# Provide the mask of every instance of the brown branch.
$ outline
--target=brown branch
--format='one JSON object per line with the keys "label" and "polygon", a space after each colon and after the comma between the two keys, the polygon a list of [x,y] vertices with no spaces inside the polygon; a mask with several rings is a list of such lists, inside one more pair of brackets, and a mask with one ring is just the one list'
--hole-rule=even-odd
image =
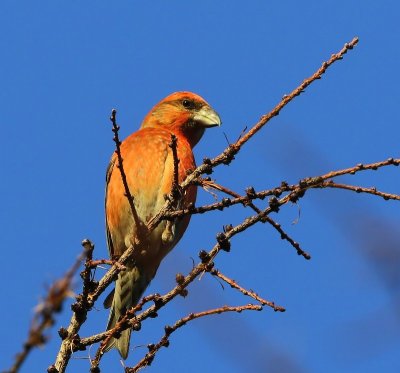
{"label": "brown branch", "polygon": [[209,272],[214,276],[215,276],[219,278],[230,285],[231,287],[236,289],[241,292],[241,293],[254,299],[261,303],[262,305],[266,305],[274,309],[274,311],[285,312],[285,308],[281,306],[277,306],[274,302],[268,301],[262,298],[257,294],[254,291],[248,290],[239,285],[235,280],[231,279],[223,274],[218,270],[217,269],[213,269]]}
{"label": "brown branch", "polygon": [[[269,206],[257,214],[246,219],[240,224],[224,232],[217,235],[217,244],[208,252],[202,250],[199,254],[201,262],[195,266],[189,274],[185,277],[181,278],[177,286],[167,293],[157,299],[157,302],[129,321],[129,326],[125,325],[125,327],[120,329],[121,331],[129,327],[142,322],[146,319],[157,315],[157,311],[174,298],[182,293],[182,289],[184,289],[196,278],[203,272],[212,270],[213,266],[213,260],[220,251],[229,251],[230,244],[229,240],[237,234],[244,231],[258,222],[262,222],[270,213],[279,211],[281,206],[290,202],[295,202],[304,196],[305,192],[309,189],[315,188],[317,185],[333,175],[343,175],[343,171],[339,170],[330,172],[321,176],[301,180],[298,184],[290,186],[290,193],[279,199],[272,197],[269,201]],[[85,338],[80,341],[81,345],[84,346],[104,340],[108,336],[107,332],[102,332],[93,337]],[[365,169],[372,169],[400,163],[400,159],[374,163],[365,166]],[[347,173],[357,172],[359,165],[346,169]],[[121,319],[121,322],[126,321],[126,319]]]}
{"label": "brown branch", "polygon": [[338,176],[342,176],[348,174],[354,175],[358,172],[366,170],[377,170],[382,167],[394,165],[393,166],[400,166],[400,158],[397,159],[393,158],[388,158],[387,160],[368,164],[364,164],[360,163],[352,167],[331,172],[316,178],[307,178],[303,180],[309,181],[313,181],[310,179],[314,179],[317,185],[319,180],[315,179],[322,178],[324,181]]}
{"label": "brown branch", "polygon": [[79,268],[83,259],[87,256],[87,251],[82,252],[72,266],[63,277],[52,284],[45,299],[36,307],[36,311],[31,323],[28,337],[23,346],[23,351],[17,354],[14,364],[7,372],[10,373],[14,373],[18,371],[33,348],[41,346],[46,343],[47,339],[43,332],[54,325],[54,314],[60,312],[64,301],[67,297],[72,295],[71,286],[72,279]]}
{"label": "brown branch", "polygon": [[[239,204],[247,205],[253,200],[259,199],[262,200],[269,196],[273,196],[278,197],[285,192],[293,191],[300,185],[307,186],[309,188],[328,187],[331,185],[322,186],[323,182],[332,178],[349,174],[353,175],[358,172],[368,170],[376,170],[382,167],[391,166],[398,166],[400,163],[400,159],[388,158],[387,160],[364,165],[360,164],[349,168],[332,171],[320,176],[306,178],[300,181],[299,185],[288,185],[286,182],[282,182],[281,186],[274,188],[258,192],[247,190],[247,194],[233,199],[223,199],[219,202],[217,202],[207,205],[172,211],[168,211],[164,213],[164,218],[170,219],[172,218],[181,217],[188,214],[200,214],[214,210],[221,210],[232,205]],[[212,186],[213,183],[217,189],[223,187],[205,179],[201,179],[197,182],[201,185],[205,181],[207,186]],[[382,198],[396,199],[393,194],[382,193]],[[361,192],[357,190],[353,190],[356,192]],[[373,191],[374,187],[370,189]]]}
{"label": "brown branch", "polygon": [[[179,184],[179,161],[177,150],[178,141],[177,137],[173,134],[171,134],[171,141],[168,146],[171,148],[173,160],[173,170],[171,190],[169,196],[166,196],[170,203],[170,210],[175,209],[179,206],[182,199],[183,194]],[[162,241],[170,241],[174,235],[173,230],[174,223],[172,219],[167,221],[162,237]]]}
{"label": "brown branch", "polygon": [[191,313],[187,316],[180,319],[172,326],[165,326],[165,334],[157,344],[149,344],[148,346],[149,352],[145,355],[143,359],[138,362],[134,367],[130,368],[125,368],[125,373],[135,373],[147,366],[150,366],[157,352],[163,347],[168,347],[170,343],[169,338],[171,334],[191,321],[202,317],[229,312],[237,312],[239,313],[246,310],[260,311],[264,308],[259,305],[247,304],[249,305],[237,306],[225,306],[218,308],[196,313]]}
{"label": "brown branch", "polygon": [[374,187],[368,188],[359,186],[355,186],[346,184],[336,183],[332,180],[331,180],[324,182],[314,188],[333,188],[349,190],[358,193],[365,193],[370,194],[381,197],[386,200],[400,200],[400,195],[387,193],[377,190],[378,189]]}
{"label": "brown branch", "polygon": [[[177,296],[182,294],[182,291],[202,273],[209,271],[213,268],[213,260],[220,251],[230,251],[230,239],[237,234],[242,232],[259,222],[270,213],[276,211],[276,201],[260,213],[246,219],[242,223],[232,227],[224,233],[217,233],[217,242],[209,252],[204,251],[200,251],[199,256],[201,260],[190,272],[187,276],[180,278],[179,283],[174,288],[164,295],[157,298],[154,305],[151,306],[137,315],[126,324],[129,317],[125,315],[120,321],[122,325],[120,331],[121,331],[140,323],[149,318],[153,318],[157,316],[157,311],[163,307]],[[109,331],[96,334],[95,338],[91,337],[80,340],[80,345],[83,346],[103,340],[109,336]],[[290,199],[290,194],[277,202],[284,204]]]}
{"label": "brown branch", "polygon": [[[311,259],[311,255],[303,250],[298,242],[294,241],[282,228],[280,224],[276,222],[270,216],[266,216],[263,222],[266,222],[272,226],[280,235],[281,239],[283,239],[290,243],[292,247],[296,249],[298,255],[304,256],[303,257],[308,260]],[[260,193],[256,193],[253,187],[246,188],[246,197],[248,201],[243,203],[244,206],[248,206],[258,213],[261,213],[261,210],[252,203],[250,199],[254,199],[258,196],[263,195],[270,191],[265,191]],[[203,179],[203,181],[208,187],[212,187],[236,198],[243,198],[239,194],[223,186],[212,181],[208,181]],[[284,190],[290,190],[291,187],[286,184],[287,183],[282,183],[280,187],[273,189],[270,195],[274,195],[276,197],[281,195]]]}
{"label": "brown branch", "polygon": [[114,134],[113,141],[115,142],[116,148],[115,152],[117,156],[118,161],[117,168],[119,169],[125,192],[125,196],[127,199],[137,228],[138,227],[143,228],[143,224],[137,213],[134,203],[134,198],[130,192],[125,171],[123,165],[123,159],[121,153],[121,142],[119,139],[119,131],[120,127],[118,125],[116,121],[116,116],[117,112],[116,109],[112,109],[110,120],[112,123],[112,130]]}
{"label": "brown branch", "polygon": [[322,64],[320,68],[310,77],[304,80],[301,85],[289,94],[284,96],[279,104],[268,114],[262,117],[260,121],[249,131],[239,139],[235,145],[240,147],[252,137],[256,133],[271,119],[275,116],[279,114],[282,108],[288,103],[305,91],[306,88],[317,79],[321,79],[322,76],[331,65],[337,61],[343,59],[343,57],[348,51],[353,49],[357,44],[359,40],[356,36],[350,43],[346,43],[342,49],[337,53],[332,55],[330,59]]}
{"label": "brown branch", "polygon": [[[204,158],[203,163],[192,172],[186,178],[181,184],[181,188],[184,190],[190,185],[195,183],[202,174],[210,174],[215,167],[221,164],[229,165],[243,145],[253,136],[274,117],[278,115],[283,108],[296,97],[305,91],[305,89],[315,81],[321,78],[322,76],[331,65],[337,61],[342,59],[345,54],[356,46],[358,42],[358,38],[356,36],[350,43],[346,43],[344,47],[337,53],[332,55],[329,60],[324,62],[321,66],[312,76],[305,80],[295,89],[288,95],[285,95],[279,103],[267,114],[261,117],[261,118],[249,131],[239,138],[237,142],[228,146],[222,153],[212,159]],[[148,223],[158,225],[161,219],[170,209],[171,204],[167,202],[163,208]]]}
{"label": "brown branch", "polygon": [[348,51],[353,49],[357,44],[359,40],[356,36],[350,43],[346,43],[342,49],[337,53],[332,55],[330,59],[324,62],[321,66],[313,75],[306,79],[296,88],[289,94],[284,96],[278,104],[267,114],[261,117],[260,119],[249,131],[239,138],[237,142],[228,146],[221,154],[212,159],[205,158],[202,165],[196,168],[186,179],[181,185],[184,189],[193,182],[200,176],[205,173],[211,173],[213,168],[220,164],[229,164],[233,159],[243,145],[263,127],[274,117],[278,115],[283,108],[296,97],[303,93],[307,87],[317,80],[322,78],[322,76],[330,66],[339,60],[343,59],[343,57]]}
{"label": "brown branch", "polygon": [[[237,194],[237,197],[233,198],[223,198],[221,201],[210,204],[197,207],[192,206],[185,209],[170,211],[166,211],[163,215],[162,219],[173,219],[178,217],[182,217],[189,214],[201,214],[205,213],[209,211],[218,210],[222,211],[224,209],[234,205],[241,204],[245,206],[252,206],[251,201],[259,199],[259,200],[263,200],[269,196],[279,196],[283,193],[289,191],[294,187],[282,182],[282,185],[278,187],[258,192],[254,191],[245,195],[241,196]],[[211,186],[212,185],[204,184],[206,180],[208,184],[211,182],[205,179],[201,179],[198,182],[199,185]],[[216,183],[212,182],[216,187],[215,189],[219,189],[218,188]],[[223,189],[225,187],[219,186]]]}
{"label": "brown branch", "polygon": [[86,258],[85,269],[81,274],[83,281],[83,289],[82,293],[76,297],[76,302],[71,305],[73,313],[70,323],[67,329],[63,328],[59,329],[59,334],[63,341],[62,341],[60,349],[57,355],[55,364],[48,367],[48,372],[51,373],[64,372],[68,363],[70,357],[73,352],[82,349],[79,335],[77,334],[82,324],[86,321],[87,313],[91,306],[88,303],[88,295],[95,285],[95,284],[91,279],[91,272],[90,267],[88,264],[92,259],[92,257],[94,246],[90,240],[84,239],[82,243],[83,248],[84,246]]}
{"label": "brown branch", "polygon": [[86,254],[85,269],[81,273],[81,277],[83,280],[83,289],[81,297],[77,297],[78,301],[81,301],[83,308],[88,308],[86,303],[89,294],[93,287],[93,283],[91,277],[91,268],[89,264],[92,260],[94,248],[94,244],[90,240],[86,239],[82,241],[82,246],[84,247]]}
{"label": "brown branch", "polygon": [[[275,196],[269,200],[269,206],[257,214],[244,220],[242,223],[224,232],[217,235],[217,243],[209,252],[201,251],[199,255],[201,259],[201,263],[194,267],[188,275],[180,280],[178,285],[165,295],[158,298],[156,303],[144,311],[140,314],[135,316],[134,323],[139,323],[148,318],[157,314],[158,310],[178,295],[199,275],[205,271],[210,271],[213,266],[213,259],[221,250],[228,251],[230,244],[229,240],[237,234],[244,231],[258,222],[262,222],[271,212],[277,212],[281,206],[290,202],[294,202],[303,197],[305,192],[309,189],[315,188],[321,183],[333,176],[348,174],[352,174],[361,170],[360,165],[342,170],[333,171],[317,177],[305,178],[297,184],[286,187],[291,192],[278,200]],[[361,169],[376,169],[390,165],[399,165],[400,159],[389,159],[389,160],[366,165]],[[86,345],[98,342],[105,339],[108,335],[107,332],[96,334],[95,338],[90,337],[81,340],[81,345]],[[132,320],[129,325],[133,325]]]}
{"label": "brown branch", "polygon": [[[141,326],[140,322],[135,316],[136,312],[141,311],[144,304],[150,301],[154,301],[156,305],[161,297],[158,293],[142,298],[139,304],[131,308],[120,321],[116,324],[114,328],[107,331],[107,332],[98,334],[90,337],[81,339],[81,344],[86,346],[102,341],[101,345],[98,350],[95,357],[91,363],[91,367],[94,368],[98,366],[104,349],[110,339],[119,335],[123,330],[127,329],[128,323],[129,321],[132,326],[132,320],[137,322],[133,326],[133,330],[139,330]],[[262,298],[254,292],[246,289],[242,287],[233,280],[224,275],[216,269],[212,269],[210,273],[215,276],[228,283],[231,287],[235,288],[245,295],[249,296],[258,301],[263,305],[266,305],[274,309],[274,311],[284,312],[285,308],[274,304],[274,302],[268,301]],[[178,275],[177,277],[178,285],[182,280],[181,274],[178,281]]]}
{"label": "brown branch", "polygon": [[172,193],[176,193],[176,192],[179,187],[179,163],[180,161],[178,157],[177,150],[177,137],[173,134],[171,134],[171,141],[169,145],[172,151],[173,159],[173,166],[174,164],[173,172]]}

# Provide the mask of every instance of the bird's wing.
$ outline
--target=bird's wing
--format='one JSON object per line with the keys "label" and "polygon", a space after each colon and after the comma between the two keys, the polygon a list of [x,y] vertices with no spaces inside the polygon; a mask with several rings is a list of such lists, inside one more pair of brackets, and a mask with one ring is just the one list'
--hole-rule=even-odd
{"label": "bird's wing", "polygon": [[[116,160],[116,159],[115,155],[111,160],[107,168],[106,175],[105,197],[105,207],[107,204],[107,191],[109,182],[111,178],[111,175],[113,171]],[[107,244],[110,258],[113,258],[114,252],[113,244],[107,220],[107,214],[105,214],[105,222],[106,230]]]}

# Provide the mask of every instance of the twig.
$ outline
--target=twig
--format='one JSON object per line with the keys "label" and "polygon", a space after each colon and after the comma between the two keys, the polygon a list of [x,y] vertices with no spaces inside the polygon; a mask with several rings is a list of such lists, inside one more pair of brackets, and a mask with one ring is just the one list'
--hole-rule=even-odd
{"label": "twig", "polygon": [[165,326],[165,334],[157,344],[152,344],[148,345],[149,352],[145,355],[143,359],[138,362],[134,367],[130,368],[125,368],[125,373],[135,373],[147,366],[151,365],[157,352],[163,347],[168,347],[170,343],[169,339],[170,335],[178,329],[185,325],[192,320],[207,316],[229,312],[237,312],[239,313],[246,310],[260,311],[264,308],[259,305],[247,304],[249,305],[237,306],[225,306],[218,308],[201,312],[196,313],[192,313],[187,316],[182,318],[176,322],[173,326]]}
{"label": "twig", "polygon": [[[180,201],[182,201],[182,191],[179,185],[179,161],[177,150],[178,141],[177,137],[173,134],[171,134],[171,141],[168,146],[171,148],[173,160],[173,169],[172,182],[170,194],[167,198],[169,200],[171,209],[176,209],[180,205]],[[163,242],[171,242],[174,236],[173,229],[174,224],[173,219],[167,221],[162,237]]]}
{"label": "twig", "polygon": [[298,87],[288,95],[284,96],[279,104],[268,114],[262,117],[258,123],[240,139],[237,142],[235,146],[240,147],[246,142],[256,133],[271,119],[275,116],[279,115],[282,108],[288,103],[305,91],[306,88],[317,79],[321,79],[322,76],[331,65],[337,61],[343,59],[343,57],[348,51],[353,49],[357,44],[359,40],[358,37],[354,37],[350,43],[346,43],[342,49],[337,53],[332,55],[330,59],[322,64],[320,68],[310,77],[304,80],[299,87]]}
{"label": "twig", "polygon": [[92,260],[94,248],[94,244],[90,240],[86,239],[82,241],[82,246],[84,247],[86,254],[85,269],[81,273],[81,277],[83,281],[83,287],[82,296],[77,297],[78,303],[80,300],[82,304],[82,308],[88,308],[87,301],[88,296],[90,292],[93,288],[93,283],[91,280],[91,268],[89,264]]}
{"label": "twig", "polygon": [[378,190],[374,187],[368,188],[359,186],[355,186],[346,184],[335,183],[332,179],[328,181],[323,183],[315,187],[318,188],[333,188],[349,190],[358,193],[365,193],[370,194],[381,197],[385,200],[400,200],[400,195],[393,194],[382,192]]}
{"label": "twig", "polygon": [[119,139],[119,131],[120,127],[117,125],[116,118],[117,113],[116,109],[112,109],[110,120],[112,123],[112,130],[114,134],[113,141],[115,142],[116,148],[115,152],[117,156],[118,162],[117,167],[119,170],[121,175],[121,179],[124,187],[125,192],[125,196],[128,200],[129,204],[136,227],[143,228],[143,224],[137,213],[134,203],[134,198],[130,192],[125,171],[123,165],[123,159],[121,153],[121,142]]}
{"label": "twig", "polygon": [[396,159],[397,158],[388,158],[387,160],[368,164],[364,164],[360,163],[352,167],[331,172],[316,178],[307,178],[303,180],[309,181],[307,180],[313,181],[310,179],[315,179],[317,185],[318,178],[322,178],[324,181],[338,176],[342,176],[348,174],[354,175],[358,172],[366,170],[377,170],[382,167],[394,165],[393,166],[400,166],[400,158]]}
{"label": "twig", "polygon": [[174,168],[173,169],[173,173],[172,192],[173,194],[178,193],[179,183],[179,163],[180,161],[178,157],[177,150],[177,137],[173,134],[171,134],[171,141],[169,145],[171,149],[173,157],[173,164]]}
{"label": "twig", "polygon": [[217,277],[229,284],[231,287],[236,289],[240,291],[241,293],[254,299],[261,303],[262,305],[266,305],[274,309],[274,311],[285,312],[285,308],[281,306],[277,306],[274,302],[268,301],[262,298],[257,294],[254,292],[250,290],[248,290],[239,285],[235,280],[231,279],[223,274],[218,270],[213,268],[210,272],[212,275]]}

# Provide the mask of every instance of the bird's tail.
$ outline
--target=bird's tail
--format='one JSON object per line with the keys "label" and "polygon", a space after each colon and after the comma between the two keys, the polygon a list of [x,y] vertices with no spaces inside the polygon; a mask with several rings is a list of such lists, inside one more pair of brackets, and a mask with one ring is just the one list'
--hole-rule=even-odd
{"label": "bird's tail", "polygon": [[[138,267],[134,266],[119,273],[118,277],[115,284],[115,289],[109,294],[104,302],[104,306],[107,308],[111,308],[108,320],[107,329],[108,330],[114,327],[121,317],[125,314],[127,310],[137,304],[150,281],[146,277],[142,275]],[[114,347],[118,350],[122,358],[126,359],[128,355],[129,349],[131,329],[125,329],[119,338],[112,338],[108,343],[104,349],[104,353]]]}

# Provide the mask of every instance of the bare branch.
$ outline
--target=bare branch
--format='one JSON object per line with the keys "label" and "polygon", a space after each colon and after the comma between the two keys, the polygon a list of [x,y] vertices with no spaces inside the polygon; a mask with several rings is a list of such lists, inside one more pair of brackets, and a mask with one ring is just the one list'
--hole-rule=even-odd
{"label": "bare branch", "polygon": [[358,186],[356,186],[345,184],[336,183],[332,180],[328,180],[330,181],[324,182],[320,185],[316,186],[316,188],[332,188],[349,190],[358,193],[365,193],[370,194],[381,197],[386,200],[400,200],[400,195],[393,194],[387,193],[377,190],[377,188],[373,187],[369,188]]}
{"label": "bare branch", "polygon": [[[132,308],[119,320],[118,330],[121,331],[133,326],[138,325],[143,321],[157,316],[157,311],[163,307],[177,296],[182,294],[182,290],[186,288],[196,278],[202,273],[209,271],[213,268],[213,260],[220,251],[230,251],[230,239],[237,234],[244,231],[258,222],[262,221],[263,218],[273,211],[275,211],[275,203],[272,207],[268,207],[260,213],[246,219],[240,224],[231,228],[224,233],[218,233],[216,238],[217,242],[209,252],[201,251],[199,255],[201,262],[195,266],[187,276],[180,279],[178,284],[173,289],[163,296],[159,296],[154,300],[154,304],[137,315],[133,315],[137,310],[136,306]],[[106,338],[110,335],[110,331],[96,334],[96,339],[90,338],[81,339],[79,343],[83,346],[89,342],[93,343]],[[290,197],[286,195],[285,199]],[[281,202],[284,203],[284,198]]]}
{"label": "bare branch", "polygon": [[[283,239],[290,243],[296,250],[299,255],[303,256],[307,260],[311,259],[311,256],[301,248],[299,243],[295,241],[282,229],[281,225],[273,220],[270,216],[266,216],[263,222],[269,223],[280,235],[281,239]],[[266,191],[260,193],[256,193],[253,187],[246,188],[246,196],[248,199],[248,201],[243,203],[244,206],[248,206],[258,213],[261,213],[261,210],[252,203],[251,200],[256,198],[261,195],[266,195]],[[214,181],[205,181],[208,186],[224,192],[236,198],[241,198],[243,197],[227,188],[215,183]],[[274,188],[272,193],[269,195],[279,196],[286,190],[290,190],[290,188],[287,184],[283,182],[280,187]]]}
{"label": "bare branch", "polygon": [[[221,154],[212,159],[204,158],[203,164],[199,166],[191,173],[187,177],[181,184],[181,187],[184,191],[190,184],[195,184],[197,179],[204,173],[208,174],[212,173],[213,168],[221,164],[229,165],[239,151],[241,147],[265,125],[274,117],[278,115],[283,108],[291,101],[302,93],[313,82],[321,77],[332,64],[339,60],[341,60],[348,50],[352,50],[358,42],[358,38],[356,36],[350,43],[346,43],[344,47],[336,54],[333,54],[329,60],[323,63],[321,67],[310,77],[307,79],[288,95],[285,95],[279,103],[267,114],[261,117],[261,118],[249,131],[239,138],[237,142],[228,146]],[[167,201],[163,208],[149,221],[149,224],[157,226],[164,214],[169,211],[171,204]]]}
{"label": "bare branch", "polygon": [[[185,209],[170,211],[166,211],[163,215],[162,219],[170,219],[178,217],[182,217],[189,214],[202,214],[209,211],[218,210],[222,211],[224,209],[234,205],[241,204],[245,206],[251,206],[251,201],[259,199],[262,200],[269,196],[278,196],[285,192],[291,191],[292,186],[285,183],[278,187],[258,192],[251,193],[241,196],[235,193],[237,197],[233,198],[224,198],[219,202],[214,203],[197,207],[189,207]],[[222,191],[222,187],[226,193],[227,192],[227,188],[220,186],[212,181],[204,179],[200,179],[198,182],[199,185],[212,187]]]}
{"label": "bare branch", "polygon": [[263,305],[266,305],[274,309],[274,311],[285,312],[285,308],[280,306],[275,305],[275,303],[270,301],[268,301],[262,298],[257,294],[254,291],[248,290],[239,285],[235,280],[231,279],[223,274],[218,270],[217,269],[213,269],[209,272],[214,276],[215,276],[219,278],[230,285],[231,287],[236,289],[240,291],[241,293],[254,299],[258,301]]}
{"label": "bare branch", "polygon": [[173,159],[173,163],[174,167],[173,172],[172,193],[176,193],[176,191],[179,187],[179,176],[178,178],[179,172],[179,163],[180,161],[178,157],[177,150],[177,137],[173,134],[171,134],[171,141],[169,145],[172,151]]}
{"label": "bare branch", "polygon": [[289,94],[284,96],[279,104],[269,113],[261,118],[259,122],[249,131],[244,135],[236,142],[235,147],[240,147],[252,137],[256,133],[271,119],[275,116],[279,115],[282,108],[288,103],[305,91],[306,88],[316,80],[321,78],[322,76],[331,65],[339,60],[343,59],[343,57],[348,51],[353,49],[357,44],[359,40],[356,36],[350,43],[346,43],[342,49],[337,53],[332,55],[330,59],[322,64],[320,68],[310,77],[304,80],[301,85]]}
{"label": "bare branch", "polygon": [[127,198],[136,226],[143,228],[143,224],[137,213],[134,203],[134,198],[130,192],[129,187],[127,181],[126,174],[123,165],[123,159],[121,153],[121,142],[119,139],[119,131],[120,127],[117,125],[116,118],[117,113],[116,109],[112,109],[110,120],[112,123],[112,130],[114,134],[113,140],[114,140],[116,147],[115,153],[116,153],[118,161],[117,168],[119,169],[125,192],[125,197]]}
{"label": "bare branch", "polygon": [[73,313],[70,323],[67,329],[61,328],[59,332],[60,336],[63,340],[54,365],[50,366],[48,369],[48,373],[60,372],[64,372],[68,363],[70,357],[73,352],[82,349],[79,335],[77,334],[82,324],[86,321],[87,313],[91,306],[88,303],[88,295],[95,285],[91,279],[91,274],[90,267],[88,264],[92,259],[92,257],[94,246],[91,241],[86,239],[82,241],[82,246],[85,248],[86,262],[85,270],[82,272],[81,276],[84,282],[82,294],[78,295],[75,303],[71,305]]}
{"label": "bare branch", "polygon": [[[360,163],[355,166],[348,168],[331,172],[321,176],[322,180],[327,180],[335,177],[344,175],[349,174],[353,175],[360,171],[369,170],[377,170],[380,168],[387,166],[400,166],[400,159],[390,158],[386,159],[388,160],[368,164],[364,164]],[[308,178],[304,180],[309,180],[309,178]]]}
{"label": "bare branch", "polygon": [[346,43],[342,49],[337,53],[332,55],[330,59],[324,62],[318,70],[310,77],[306,79],[296,88],[289,94],[284,96],[280,102],[267,114],[261,117],[260,119],[249,131],[239,138],[237,142],[228,146],[221,154],[212,159],[205,158],[202,165],[196,168],[186,179],[181,185],[184,189],[200,176],[205,173],[211,173],[213,168],[220,164],[229,164],[233,159],[243,145],[263,127],[274,117],[278,115],[283,108],[296,97],[303,93],[308,86],[312,84],[316,80],[321,79],[322,76],[330,66],[339,60],[343,59],[343,57],[348,51],[353,49],[357,44],[359,40],[356,36],[350,43]]}
{"label": "bare branch", "polygon": [[[230,245],[230,239],[237,234],[242,232],[258,222],[263,222],[268,215],[273,212],[277,212],[281,206],[290,202],[294,202],[303,197],[306,191],[315,187],[330,177],[338,175],[349,174],[360,171],[359,165],[343,170],[333,171],[317,177],[303,179],[297,184],[285,188],[290,192],[278,200],[274,195],[269,201],[269,206],[257,214],[246,219],[240,224],[227,230],[223,234],[222,232],[217,235],[217,243],[209,252],[201,251],[199,254],[201,262],[193,268],[191,272],[180,280],[178,285],[165,295],[159,296],[153,298],[154,304],[136,316],[135,314],[140,308],[134,307],[121,319],[115,332],[117,333],[130,327],[137,331],[142,321],[157,316],[157,311],[174,298],[182,293],[182,289],[184,289],[196,278],[203,272],[211,271],[213,267],[213,260],[220,251],[229,251]],[[114,331],[111,330],[103,333],[100,333],[95,336],[80,340],[80,346],[84,346],[101,341],[110,336]],[[367,165],[362,169],[375,169],[390,165],[397,165],[400,160],[390,160]]]}
{"label": "bare branch", "polygon": [[149,351],[142,360],[139,361],[134,367],[125,369],[125,373],[135,373],[144,368],[152,363],[157,352],[163,347],[168,347],[170,343],[169,340],[170,335],[178,329],[185,325],[189,322],[196,319],[207,316],[229,312],[237,312],[239,313],[246,310],[260,311],[264,308],[259,305],[247,304],[249,305],[237,306],[225,306],[218,308],[196,313],[192,313],[187,316],[182,318],[176,322],[173,326],[165,326],[165,334],[157,344],[151,344],[147,346]]}
{"label": "bare branch", "polygon": [[[246,195],[239,196],[233,199],[223,199],[219,202],[207,205],[168,212],[164,212],[164,218],[171,218],[180,217],[189,214],[200,214],[214,210],[221,210],[232,205],[238,204],[249,205],[252,200],[258,199],[262,200],[269,196],[273,196],[278,197],[286,192],[291,192],[300,187],[305,189],[316,188],[324,188],[332,186],[325,181],[330,179],[348,174],[354,175],[357,172],[369,170],[376,170],[383,167],[390,166],[398,166],[400,163],[400,159],[388,158],[387,160],[364,165],[360,164],[349,168],[337,170],[318,176],[301,179],[298,185],[289,185],[285,182],[281,182],[281,186],[274,188],[258,192],[252,190],[251,192],[247,191]],[[220,186],[209,180],[200,179],[199,184],[206,183],[207,186],[214,187],[220,191],[222,187],[226,193],[228,188]],[[376,194],[388,199],[397,199],[394,194],[379,192],[382,194]],[[353,190],[358,193],[362,190]],[[370,189],[372,195],[374,188]],[[364,190],[368,190],[368,188],[364,188]]]}

